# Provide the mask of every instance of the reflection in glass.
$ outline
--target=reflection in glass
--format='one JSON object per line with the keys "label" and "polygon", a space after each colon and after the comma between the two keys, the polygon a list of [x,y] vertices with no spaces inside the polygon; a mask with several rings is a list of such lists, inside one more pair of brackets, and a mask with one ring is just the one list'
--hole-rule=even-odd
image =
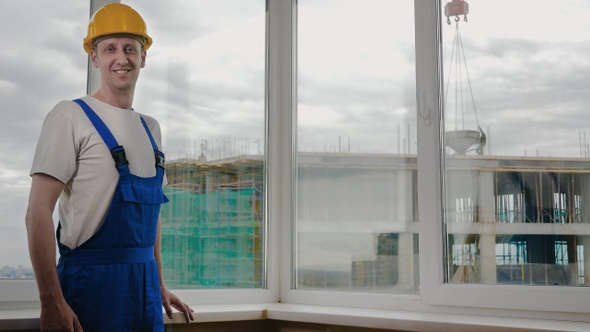
{"label": "reflection in glass", "polygon": [[[586,46],[590,40],[588,17],[590,4],[584,1],[568,0],[559,3],[559,9],[534,0],[481,2],[454,0],[444,2],[443,18],[445,153],[445,181],[448,283],[467,283],[584,286],[589,282],[585,260],[590,246],[589,207],[590,163],[585,120],[588,107],[588,85],[583,73],[590,72]],[[522,24],[522,14],[527,12],[527,25]]]}
{"label": "reflection in glass", "polygon": [[297,109],[297,195],[295,287],[301,289],[338,289],[408,293],[416,293],[418,288],[418,240],[416,176],[416,134],[415,75],[413,1],[355,0],[336,1],[298,0],[297,57],[298,92]]}
{"label": "reflection in glass", "polygon": [[164,275],[168,286],[178,289],[205,288],[265,288],[264,267],[264,217],[265,129],[265,0],[174,1],[129,1],[145,18],[154,43],[149,51],[136,96],[136,105],[158,119],[162,128],[168,185],[164,190],[170,201],[162,207],[162,250]]}

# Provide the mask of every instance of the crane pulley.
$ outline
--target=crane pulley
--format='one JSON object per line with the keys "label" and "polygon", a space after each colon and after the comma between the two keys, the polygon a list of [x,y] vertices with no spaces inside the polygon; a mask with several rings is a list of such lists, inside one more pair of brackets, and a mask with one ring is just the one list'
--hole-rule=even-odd
{"label": "crane pulley", "polygon": [[449,25],[451,24],[450,17],[454,16],[455,22],[457,22],[460,20],[459,15],[464,15],[464,21],[467,22],[467,15],[469,12],[469,5],[466,1],[462,0],[453,0],[445,5],[445,16],[447,16],[447,22]]}

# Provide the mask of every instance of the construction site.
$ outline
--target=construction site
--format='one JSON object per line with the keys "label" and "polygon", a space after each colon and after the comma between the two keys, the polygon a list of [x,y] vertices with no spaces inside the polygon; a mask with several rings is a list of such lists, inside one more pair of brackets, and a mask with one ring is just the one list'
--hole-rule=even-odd
{"label": "construction site", "polygon": [[[469,4],[461,0],[452,0],[445,5],[445,15],[450,26],[454,20],[455,32],[449,60],[444,95],[445,105],[443,207],[441,226],[445,239],[445,248],[439,253],[445,260],[446,282],[457,283],[590,286],[586,265],[590,255],[590,161],[582,152],[579,158],[496,156],[491,153],[490,134],[482,130],[477,113],[458,22],[468,22]],[[298,288],[360,289],[417,294],[419,287],[419,233],[417,156],[400,150],[397,154],[384,154],[329,152],[298,152],[297,157],[296,199],[294,249],[296,284]],[[262,287],[264,271],[264,226],[278,221],[265,219],[264,185],[265,157],[259,154],[240,154],[236,157],[192,158],[169,161],[166,165],[168,183],[166,194],[171,201],[162,207],[164,271],[168,282],[178,288],[235,287]]]}
{"label": "construction site", "polygon": [[[589,285],[586,268],[590,245],[590,159],[558,159],[535,157],[496,157],[476,155],[447,155],[445,227],[448,236],[446,254],[449,282],[468,283],[550,285]],[[299,153],[297,242],[298,250],[298,283],[301,288],[382,289],[416,292],[419,286],[418,261],[417,165],[415,156],[318,153]],[[263,185],[264,165],[262,156],[251,155],[214,161],[180,160],[167,162],[168,185],[165,193],[171,201],[162,207],[164,272],[168,283],[181,288],[234,287],[261,287],[263,281],[264,217]]]}

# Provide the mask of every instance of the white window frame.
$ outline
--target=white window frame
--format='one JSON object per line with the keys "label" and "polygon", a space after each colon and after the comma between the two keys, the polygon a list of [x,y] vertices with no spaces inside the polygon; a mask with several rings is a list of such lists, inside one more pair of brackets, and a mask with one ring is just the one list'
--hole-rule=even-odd
{"label": "white window frame", "polygon": [[[279,21],[280,15],[276,15],[282,10],[282,3],[267,0],[267,60],[266,73],[267,79],[266,144],[268,148],[267,159],[267,168],[265,197],[268,220],[277,220],[281,218],[277,214],[282,209],[268,209],[268,206],[284,205],[285,199],[281,194],[281,182],[290,182],[283,180],[288,170],[280,169],[280,163],[270,160],[280,158],[281,150],[280,143],[285,134],[279,128],[281,124],[279,117],[268,113],[280,113],[284,107],[280,104],[287,98],[281,98],[283,86],[282,69],[290,59],[284,60],[281,55],[284,51],[280,40],[284,24]],[[278,227],[267,227],[265,231],[266,245],[264,249],[265,265],[265,281],[266,287],[257,289],[215,289],[193,290],[172,290],[184,301],[192,305],[211,304],[262,303],[275,303],[279,302],[278,281],[279,262],[277,250],[279,241],[279,232]],[[40,308],[38,289],[35,280],[0,280],[0,310],[36,309]],[[100,83],[100,72],[94,68],[89,59],[88,64],[87,93],[90,94],[97,89]],[[120,0],[90,0],[90,14],[94,12],[106,4],[111,3],[120,3]],[[290,126],[290,122],[281,126]],[[2,325],[0,321],[0,330]]]}
{"label": "white window frame", "polygon": [[[418,109],[418,192],[420,243],[420,289],[418,295],[410,295],[314,290],[298,290],[293,288],[293,254],[296,243],[293,238],[294,220],[286,224],[283,219],[281,238],[281,302],[296,304],[411,311],[434,313],[489,315],[567,320],[590,322],[590,289],[585,287],[533,286],[468,284],[445,284],[444,259],[444,239],[446,235],[443,226],[443,170],[444,156],[442,146],[443,121],[442,116],[442,89],[441,10],[444,0],[415,0],[416,72],[416,93]],[[296,32],[296,1],[294,0],[290,12],[284,11],[283,24],[292,24],[292,30]],[[285,143],[283,153],[291,146],[293,150],[283,158],[291,158],[291,165],[282,165],[295,170],[296,164],[295,152],[296,140],[289,144]],[[281,213],[284,219],[289,215],[293,218],[296,205],[293,194],[295,186],[293,181],[289,187],[289,193],[281,193],[292,195],[290,211]],[[296,60],[296,43],[292,43],[291,55]],[[293,120],[291,133],[295,132],[296,116],[287,115]],[[291,70],[293,77],[282,79],[296,82],[295,71]],[[296,114],[295,102],[289,105]],[[291,33],[283,38],[295,35]],[[295,62],[291,68],[297,67]]]}
{"label": "white window frame", "polygon": [[[420,249],[420,294],[412,295],[314,290],[298,290],[293,287],[294,274],[293,267],[294,242],[296,147],[296,22],[297,0],[267,0],[267,116],[266,120],[267,172],[266,185],[267,219],[265,256],[266,264],[266,289],[241,289],[175,290],[176,294],[191,304],[274,303],[331,306],[338,307],[454,314],[495,315],[590,322],[590,287],[580,287],[455,284],[445,284],[443,257],[444,250],[442,161],[442,97],[441,90],[442,82],[440,33],[442,0],[415,0],[416,72],[418,111],[418,170]],[[33,280],[1,280],[0,285],[0,309],[39,308],[37,286]],[[91,9],[95,10],[106,3],[120,1],[91,0]],[[96,72],[89,66],[89,92],[96,81]]]}
{"label": "white window frame", "polygon": [[279,232],[278,227],[271,227],[272,221],[280,219],[278,215],[280,209],[268,208],[272,206],[279,206],[283,204],[281,182],[284,182],[285,171],[276,160],[280,158],[281,150],[281,141],[285,139],[284,134],[280,129],[281,123],[280,117],[273,115],[282,111],[282,92],[284,81],[281,76],[285,63],[281,58],[283,50],[280,42],[283,26],[277,19],[281,10],[280,4],[272,0],[266,0],[267,4],[266,31],[266,89],[265,144],[267,148],[264,199],[265,207],[264,251],[263,249],[264,273],[263,288],[251,289],[210,289],[188,290],[172,290],[184,301],[194,306],[216,304],[269,304],[279,302],[278,281],[279,263],[277,250],[279,239]]}

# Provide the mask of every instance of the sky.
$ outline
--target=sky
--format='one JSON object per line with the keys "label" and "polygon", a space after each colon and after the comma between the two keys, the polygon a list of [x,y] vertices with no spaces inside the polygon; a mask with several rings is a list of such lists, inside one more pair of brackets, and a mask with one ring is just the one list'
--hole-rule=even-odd
{"label": "sky", "polygon": [[[576,0],[559,2],[554,5],[540,1],[481,1],[472,0],[467,23],[462,20],[458,23],[476,107],[479,123],[483,130],[490,133],[488,140],[493,155],[523,156],[580,157],[580,137],[590,126],[590,117],[586,116],[590,108],[590,84],[588,80],[590,72],[590,39],[587,16],[590,9],[590,2]],[[464,70],[462,79],[445,63],[445,79],[451,79],[447,100],[447,130],[456,127],[451,115],[457,110],[452,101],[454,97],[453,82],[462,81],[465,87],[466,75]],[[452,24],[443,26],[443,43],[446,59],[450,59],[456,27],[453,19]],[[469,93],[465,90],[463,97],[470,103]]]}
{"label": "sky", "polygon": [[[458,21],[467,72],[453,70],[449,61],[457,26],[442,21],[444,81],[449,82],[445,117],[447,130],[455,129],[455,115],[461,109],[466,129],[477,130],[478,125],[489,136],[485,154],[512,156],[578,157],[583,153],[579,139],[590,141],[590,82],[590,22],[590,1],[570,0],[550,3],[536,0],[471,0],[468,21]],[[194,157],[205,151],[210,160],[237,154],[255,154],[264,149],[264,61],[265,14],[263,0],[184,1],[128,0],[144,17],[154,42],[141,75],[134,105],[136,110],[156,117],[161,122],[164,148],[168,159]],[[413,2],[384,0],[299,0],[298,141],[300,151],[370,153],[416,153],[416,122]],[[0,265],[28,265],[24,219],[30,179],[28,173],[42,121],[49,110],[60,100],[78,98],[86,93],[87,58],[81,46],[88,20],[89,3],[77,0],[30,0],[5,2],[0,13],[0,101],[3,109],[0,125],[0,147],[5,157],[0,160]],[[471,89],[455,90],[451,87],[470,85]],[[453,100],[463,100],[463,108],[457,107]]]}
{"label": "sky", "polygon": [[37,10],[30,10],[32,1],[11,1],[2,3],[0,14],[0,39],[3,45],[0,51],[0,100],[2,107],[2,121],[0,121],[0,149],[5,157],[0,160],[0,243],[0,267],[7,265],[15,266],[20,265],[29,266],[26,235],[24,221],[30,179],[28,175],[37,138],[45,115],[58,100],[85,94],[85,78],[86,58],[79,52],[81,46],[80,31],[84,31],[88,14],[88,6],[79,1],[62,1],[58,2],[36,1],[42,7]]}

